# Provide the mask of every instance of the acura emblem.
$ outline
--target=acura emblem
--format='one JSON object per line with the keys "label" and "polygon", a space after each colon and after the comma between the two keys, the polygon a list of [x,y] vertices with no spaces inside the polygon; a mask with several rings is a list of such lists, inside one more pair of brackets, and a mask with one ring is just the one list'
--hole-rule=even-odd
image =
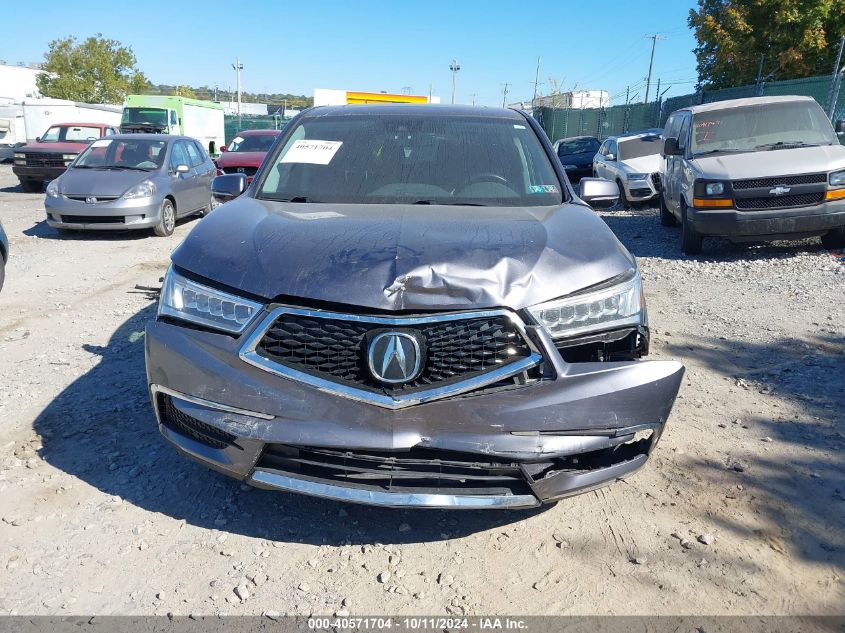
{"label": "acura emblem", "polygon": [[382,332],[374,337],[369,344],[368,354],[369,368],[373,376],[381,382],[392,384],[404,383],[413,380],[419,374],[421,362],[421,352],[419,344],[416,338],[410,334],[401,332]]}
{"label": "acura emblem", "polygon": [[778,186],[768,191],[770,195],[782,195],[790,192],[792,188],[783,186]]}
{"label": "acura emblem", "polygon": [[97,198],[95,197],[90,197],[90,196],[85,198],[85,203],[88,204],[94,204],[97,202]]}

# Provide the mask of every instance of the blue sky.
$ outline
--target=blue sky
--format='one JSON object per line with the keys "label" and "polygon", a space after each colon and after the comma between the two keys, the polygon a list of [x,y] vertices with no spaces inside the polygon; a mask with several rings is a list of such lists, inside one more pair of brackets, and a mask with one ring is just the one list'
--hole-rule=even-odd
{"label": "blue sky", "polygon": [[520,2],[499,0],[357,1],[266,2],[258,0],[238,3],[209,0],[182,3],[151,0],[130,3],[109,1],[49,2],[29,0],[0,41],[0,58],[11,63],[41,61],[50,40],[73,34],[80,38],[100,32],[133,48],[141,70],[155,83],[219,86],[223,91],[236,85],[232,65],[237,55],[243,65],[242,83],[244,90],[312,95],[314,87],[396,92],[410,86],[415,94],[428,94],[429,87],[447,103],[451,97],[450,60],[457,59],[461,67],[457,79],[457,101],[490,105],[502,105],[502,83],[510,83],[508,102],[532,98],[537,56],[541,57],[539,94],[547,94],[553,77],[563,89],[610,89],[615,104],[624,99],[625,85],[634,85],[642,100],[651,44],[646,34],[660,33],[667,38],[657,43],[653,77],[671,86],[668,95],[692,92],[695,80],[694,39],[685,22],[694,0],[628,0]]}

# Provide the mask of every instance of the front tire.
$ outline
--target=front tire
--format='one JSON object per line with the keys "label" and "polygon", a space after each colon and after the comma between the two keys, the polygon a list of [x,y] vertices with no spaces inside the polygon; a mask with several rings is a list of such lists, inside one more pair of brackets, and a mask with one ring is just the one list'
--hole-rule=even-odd
{"label": "front tire", "polygon": [[681,206],[682,225],[681,232],[681,250],[688,255],[696,255],[702,253],[703,240],[703,236],[695,230],[688,217],[688,208],[682,201]]}
{"label": "front tire", "polygon": [[616,182],[620,192],[620,196],[619,200],[623,207],[623,209],[628,210],[632,208],[632,204],[627,197],[624,187],[620,179],[617,179]]}
{"label": "front tire", "polygon": [[23,191],[27,193],[41,193],[43,189],[43,185],[42,181],[38,180],[28,179],[21,179],[20,184]]}
{"label": "front tire", "polygon": [[174,204],[169,198],[165,198],[162,204],[159,222],[154,228],[155,235],[161,237],[168,237],[174,232],[176,219],[176,214]]}
{"label": "front tire", "polygon": [[665,203],[664,195],[663,197],[662,191],[659,195],[660,221],[661,225],[667,227],[672,227],[676,225],[677,221],[675,217],[668,208]]}
{"label": "front tire", "polygon": [[827,233],[821,236],[821,241],[823,246],[828,249],[845,249],[845,228],[839,228],[830,231]]}

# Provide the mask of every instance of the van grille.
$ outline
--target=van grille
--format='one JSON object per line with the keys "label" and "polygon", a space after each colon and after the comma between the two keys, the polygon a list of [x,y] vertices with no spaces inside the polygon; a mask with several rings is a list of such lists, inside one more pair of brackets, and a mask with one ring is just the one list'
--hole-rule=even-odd
{"label": "van grille", "polygon": [[821,204],[824,200],[825,192],[818,192],[816,193],[811,193],[787,196],[778,196],[755,198],[735,198],[736,208],[742,210],[751,210],[772,209],[807,206]]}
{"label": "van grille", "polygon": [[819,184],[827,182],[827,173],[817,173],[815,174],[791,175],[753,179],[737,180],[732,183],[734,190],[742,190],[760,188],[771,188],[779,186],[791,186],[811,184]]}

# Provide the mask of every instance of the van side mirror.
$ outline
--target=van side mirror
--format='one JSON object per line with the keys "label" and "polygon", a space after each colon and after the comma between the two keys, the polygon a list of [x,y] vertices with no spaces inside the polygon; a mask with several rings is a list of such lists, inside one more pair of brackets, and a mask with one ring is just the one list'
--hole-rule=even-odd
{"label": "van side mirror", "polygon": [[618,186],[615,182],[601,178],[596,178],[586,177],[581,179],[579,186],[579,197],[587,204],[595,208],[608,208],[613,206],[619,201],[620,193]]}
{"label": "van side mirror", "polygon": [[190,167],[184,164],[180,164],[175,167],[174,172],[178,174],[182,174],[187,173],[190,171]]}
{"label": "van side mirror", "polygon": [[845,119],[841,119],[836,121],[835,126],[835,130],[837,134],[841,136],[845,134]]}
{"label": "van side mirror", "polygon": [[616,161],[616,155],[612,153],[609,153],[605,155],[605,160],[611,162]]}
{"label": "van side mirror", "polygon": [[215,177],[212,182],[212,195],[217,202],[225,202],[233,199],[239,196],[246,190],[247,184],[247,179],[245,175],[240,173],[236,174],[229,174]]}
{"label": "van side mirror", "polygon": [[679,147],[678,138],[674,137],[669,137],[664,140],[663,148],[661,152],[663,156],[671,156],[680,155],[683,153]]}

